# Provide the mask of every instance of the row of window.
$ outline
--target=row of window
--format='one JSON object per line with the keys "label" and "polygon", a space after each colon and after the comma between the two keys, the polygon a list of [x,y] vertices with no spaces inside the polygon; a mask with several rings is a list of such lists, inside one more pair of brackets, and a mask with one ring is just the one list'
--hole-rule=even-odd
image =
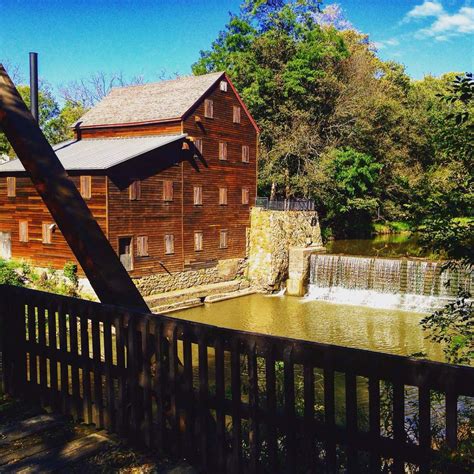
{"label": "row of window", "polygon": [[[85,199],[90,199],[92,195],[92,176],[80,176],[80,190],[81,196]],[[7,191],[7,197],[16,197],[16,177],[6,177]]]}
{"label": "row of window", "polygon": [[[214,101],[211,99],[205,99],[204,104],[204,114],[205,118],[214,119]],[[241,107],[233,105],[232,110],[232,120],[234,124],[241,124]],[[222,88],[222,82],[221,85],[221,91],[225,92]]]}
{"label": "row of window", "polygon": [[[129,200],[141,200],[141,181],[134,181],[129,188]],[[163,190],[163,201],[168,202],[173,202],[173,181],[164,181]],[[193,201],[194,205],[199,206],[203,204],[203,186],[194,186],[193,191]],[[224,187],[219,187],[219,205],[228,205],[228,188]],[[250,192],[249,188],[241,188],[241,203],[244,205],[248,205],[250,201]]]}
{"label": "row of window", "polygon": [[[220,161],[228,161],[228,149],[227,142],[223,141],[219,141],[219,152],[218,156]],[[250,149],[249,145],[242,145],[241,150],[241,161],[244,163],[250,163]],[[203,154],[203,143],[202,139],[194,139],[194,145],[201,155]]]}
{"label": "row of window", "polygon": [[[92,193],[92,185],[91,176],[80,176],[80,190],[81,196],[85,199],[91,199]],[[163,181],[163,201],[168,202],[173,202],[173,183],[170,179]],[[141,181],[134,181],[129,187],[129,200],[141,200]],[[16,178],[12,177],[7,177],[7,197],[16,197]],[[203,205],[202,192],[202,186],[194,186],[194,205]],[[219,189],[219,205],[227,205],[227,197],[228,193],[227,188],[221,187]],[[241,200],[244,205],[249,204],[249,197],[250,193],[248,188],[241,188]]]}
{"label": "row of window", "polygon": [[[148,236],[138,236],[136,239],[136,257],[149,257],[149,240]],[[164,237],[165,255],[173,255],[175,251],[174,248],[174,234],[166,234]],[[194,250],[198,252],[203,250],[203,231],[194,231]],[[228,230],[224,229],[219,231],[219,248],[224,249],[228,248]]]}
{"label": "row of window", "polygon": [[[52,234],[55,227],[55,223],[47,222],[42,222],[42,244],[52,244]],[[138,236],[136,240],[137,244],[137,256],[142,257],[149,256],[148,249],[148,236]],[[19,221],[19,241],[23,243],[29,242],[29,225],[28,221]],[[164,236],[165,250],[165,254],[169,255],[174,254],[174,234],[167,234]],[[194,231],[194,251],[203,251],[203,231]],[[226,229],[220,230],[219,239],[219,248],[224,249],[228,247],[228,231]]]}
{"label": "row of window", "polygon": [[[51,222],[42,222],[42,244],[52,244],[52,235],[55,228],[56,224]],[[25,243],[29,242],[29,225],[28,221],[19,221],[19,241]]]}

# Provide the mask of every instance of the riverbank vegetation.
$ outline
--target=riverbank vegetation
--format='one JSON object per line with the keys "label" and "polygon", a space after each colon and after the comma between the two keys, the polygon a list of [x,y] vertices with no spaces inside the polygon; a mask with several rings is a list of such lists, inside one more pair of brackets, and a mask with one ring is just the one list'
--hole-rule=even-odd
{"label": "riverbank vegetation", "polygon": [[46,269],[40,269],[32,266],[26,262],[21,262],[13,260],[6,261],[0,258],[0,284],[26,287],[43,291],[69,296],[89,299],[89,297],[81,292],[79,282],[77,265],[70,262],[65,264],[63,270],[59,271],[52,268]]}

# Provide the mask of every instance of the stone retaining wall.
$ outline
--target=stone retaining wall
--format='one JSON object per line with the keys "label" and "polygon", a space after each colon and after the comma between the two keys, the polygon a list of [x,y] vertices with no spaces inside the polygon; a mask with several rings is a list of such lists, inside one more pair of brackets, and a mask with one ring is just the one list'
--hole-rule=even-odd
{"label": "stone retaining wall", "polygon": [[313,211],[273,211],[254,207],[251,212],[251,223],[249,243],[248,276],[253,285],[263,291],[278,291],[288,276],[289,252],[290,247],[321,247],[322,243],[320,227],[317,213]]}
{"label": "stone retaining wall", "polygon": [[160,273],[133,279],[135,284],[143,296],[149,296],[153,294],[160,293],[189,288],[197,286],[234,280],[234,279],[243,277],[246,269],[246,259],[229,259],[219,261],[216,267],[172,273],[173,274],[164,273]]}

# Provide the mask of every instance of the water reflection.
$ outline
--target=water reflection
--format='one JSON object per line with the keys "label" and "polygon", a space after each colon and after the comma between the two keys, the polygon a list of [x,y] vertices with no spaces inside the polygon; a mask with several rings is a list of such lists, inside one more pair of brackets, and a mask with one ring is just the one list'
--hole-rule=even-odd
{"label": "water reflection", "polygon": [[390,257],[423,257],[427,256],[427,252],[420,247],[419,236],[413,233],[405,232],[403,233],[378,235],[371,239],[336,240],[328,242],[326,246],[328,253],[351,255]]}
{"label": "water reflection", "polygon": [[419,323],[423,314],[394,310],[385,310],[354,306],[333,304],[321,301],[308,301],[301,298],[283,297],[274,297],[262,295],[252,295],[236,299],[209,304],[179,312],[173,313],[174,317],[200,322],[233,329],[242,330],[364,349],[402,355],[410,355],[415,353],[424,352],[433,360],[443,360],[441,347],[426,340]]}

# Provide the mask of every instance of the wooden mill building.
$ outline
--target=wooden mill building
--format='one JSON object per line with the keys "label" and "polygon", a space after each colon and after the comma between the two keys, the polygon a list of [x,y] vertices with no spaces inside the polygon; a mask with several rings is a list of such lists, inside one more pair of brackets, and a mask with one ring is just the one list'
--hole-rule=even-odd
{"label": "wooden mill building", "polygon": [[[225,72],[206,75],[115,89],[80,119],[74,127],[75,139],[53,147],[63,165],[77,186],[92,212],[131,275],[139,277],[166,271],[175,272],[212,266],[221,260],[245,257],[246,235],[250,220],[250,208],[256,195],[257,144],[258,128]],[[75,260],[66,242],[34,188],[20,161],[16,159],[0,165],[0,257],[30,260],[36,266],[61,268],[66,262]]]}

